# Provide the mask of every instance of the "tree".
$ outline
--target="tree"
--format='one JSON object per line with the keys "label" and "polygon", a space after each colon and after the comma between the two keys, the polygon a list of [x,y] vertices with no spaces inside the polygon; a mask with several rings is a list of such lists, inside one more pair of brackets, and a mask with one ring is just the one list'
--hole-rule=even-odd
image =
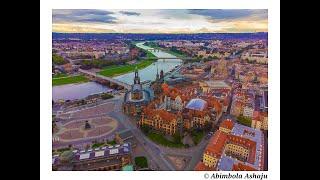
{"label": "tree", "polygon": [[62,65],[68,63],[68,61],[63,58],[63,57],[56,54],[52,54],[52,63],[56,65]]}
{"label": "tree", "polygon": [[149,126],[143,125],[142,124],[141,129],[144,134],[148,134],[150,132],[150,128],[148,127]]}
{"label": "tree", "polygon": [[178,143],[177,144],[181,143],[181,138],[180,133],[176,132],[178,133],[176,133],[173,135],[174,141],[174,143]]}
{"label": "tree", "polygon": [[247,126],[251,127],[251,120],[252,122],[251,118],[245,117],[242,115],[241,115],[237,117],[239,123],[244,125]]}
{"label": "tree", "polygon": [[138,166],[140,168],[147,168],[148,166],[147,158],[143,156],[138,156],[140,157],[135,157],[134,161],[135,161],[136,166]]}

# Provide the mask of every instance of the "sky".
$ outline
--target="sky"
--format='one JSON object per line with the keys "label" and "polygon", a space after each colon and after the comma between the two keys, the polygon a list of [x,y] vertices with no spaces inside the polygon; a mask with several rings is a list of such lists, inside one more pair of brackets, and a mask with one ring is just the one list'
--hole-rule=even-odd
{"label": "sky", "polygon": [[76,33],[231,33],[254,32],[268,32],[268,10],[236,9],[165,9],[123,10],[81,9],[54,9],[52,16],[52,26],[53,32]]}

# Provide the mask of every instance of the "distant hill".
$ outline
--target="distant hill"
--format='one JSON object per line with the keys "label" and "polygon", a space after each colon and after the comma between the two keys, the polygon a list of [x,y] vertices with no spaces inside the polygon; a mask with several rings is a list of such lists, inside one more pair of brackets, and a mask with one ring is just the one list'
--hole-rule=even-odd
{"label": "distant hill", "polygon": [[77,39],[88,40],[92,39],[103,40],[103,39],[110,40],[136,40],[134,41],[146,40],[150,41],[151,40],[209,40],[216,39],[220,40],[229,39],[237,39],[241,40],[252,39],[268,39],[268,32],[260,32],[258,33],[210,33],[188,34],[138,34],[116,33],[52,33],[53,40],[62,39]]}

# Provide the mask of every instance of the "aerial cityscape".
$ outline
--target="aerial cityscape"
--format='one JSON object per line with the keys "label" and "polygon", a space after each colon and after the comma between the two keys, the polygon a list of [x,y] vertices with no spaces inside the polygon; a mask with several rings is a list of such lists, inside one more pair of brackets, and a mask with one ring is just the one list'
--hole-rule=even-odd
{"label": "aerial cityscape", "polygon": [[172,10],[105,10],[83,9],[53,9],[52,16],[52,170],[57,171],[268,171],[268,10],[218,10],[214,9],[190,10],[186,9]]}

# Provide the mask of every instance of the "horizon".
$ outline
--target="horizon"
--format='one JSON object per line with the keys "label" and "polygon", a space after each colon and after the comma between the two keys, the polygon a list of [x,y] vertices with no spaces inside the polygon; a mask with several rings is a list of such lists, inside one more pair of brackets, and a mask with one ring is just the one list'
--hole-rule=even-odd
{"label": "horizon", "polygon": [[53,9],[52,14],[52,32],[59,33],[106,33],[113,34],[117,33],[142,34],[189,34],[212,33],[247,33],[268,32],[268,9],[148,9],[136,10],[132,9],[128,10],[117,10],[87,9]]}
{"label": "horizon", "polygon": [[184,35],[201,34],[253,34],[264,33],[268,33],[268,31],[262,31],[260,32],[207,32],[209,33],[205,32],[195,33],[197,32],[191,33],[129,33],[131,32],[126,33],[110,32],[53,32],[51,33],[64,34],[145,34],[149,35],[153,34],[156,35],[160,34],[167,35],[165,34],[180,35]]}

